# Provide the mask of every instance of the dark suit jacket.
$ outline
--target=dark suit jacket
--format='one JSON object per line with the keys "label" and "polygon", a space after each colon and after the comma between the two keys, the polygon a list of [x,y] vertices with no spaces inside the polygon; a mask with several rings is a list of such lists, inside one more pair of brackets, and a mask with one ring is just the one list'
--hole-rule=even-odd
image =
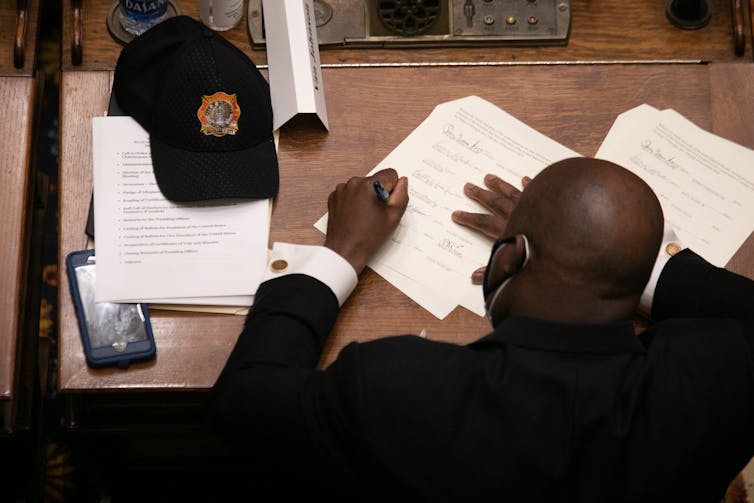
{"label": "dark suit jacket", "polygon": [[464,347],[407,335],[347,346],[328,370],[315,370],[320,352],[338,314],[337,302],[330,290],[314,278],[292,275],[262,284],[243,331],[214,390],[211,412],[216,422],[246,447],[249,460],[256,461],[250,473],[263,473],[275,491],[293,488],[314,496],[316,484],[332,482],[324,494],[337,488],[357,501],[380,497],[410,501],[611,502],[617,501],[718,502],[732,479],[754,454],[754,371],[751,360],[754,343],[754,282],[712,266],[687,250],[670,259],[657,284],[652,315],[657,322],[637,339],[631,321],[604,325],[566,325],[525,318],[509,318],[483,339]]}

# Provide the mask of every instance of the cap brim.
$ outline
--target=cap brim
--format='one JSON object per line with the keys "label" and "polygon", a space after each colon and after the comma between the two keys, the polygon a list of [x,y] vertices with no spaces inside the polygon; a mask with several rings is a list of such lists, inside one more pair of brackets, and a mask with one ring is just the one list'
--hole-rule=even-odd
{"label": "cap brim", "polygon": [[180,202],[233,198],[268,198],[276,195],[279,185],[278,162],[273,137],[249,149],[238,151],[214,152],[197,152],[177,149],[151,136],[150,140],[153,169],[158,186],[165,197],[170,200]]}

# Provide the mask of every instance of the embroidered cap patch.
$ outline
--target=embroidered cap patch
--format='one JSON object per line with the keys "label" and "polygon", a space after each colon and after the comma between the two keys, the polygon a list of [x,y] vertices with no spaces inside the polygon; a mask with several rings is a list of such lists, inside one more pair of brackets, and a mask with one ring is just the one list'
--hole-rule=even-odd
{"label": "embroidered cap patch", "polygon": [[238,129],[238,120],[241,114],[241,110],[237,103],[237,98],[236,94],[229,95],[220,91],[208,96],[203,94],[201,106],[197,109],[197,116],[201,124],[201,133],[218,137],[226,136],[226,134],[235,135]]}

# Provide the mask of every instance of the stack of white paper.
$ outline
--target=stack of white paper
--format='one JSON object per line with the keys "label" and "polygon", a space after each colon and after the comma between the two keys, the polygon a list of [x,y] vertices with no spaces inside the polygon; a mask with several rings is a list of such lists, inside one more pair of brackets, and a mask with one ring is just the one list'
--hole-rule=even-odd
{"label": "stack of white paper", "polygon": [[718,267],[724,266],[754,229],[754,151],[703,130],[672,109],[660,111],[648,105],[642,105],[619,115],[597,154],[630,170],[646,181],[655,192],[661,203],[666,221],[672,226],[682,243]]}
{"label": "stack of white paper", "polygon": [[[487,263],[491,241],[451,221],[452,210],[487,212],[462,194],[466,181],[482,186],[484,174],[492,173],[519,188],[523,175],[532,177],[549,164],[578,154],[537,132],[487,101],[473,96],[438,105],[429,117],[370,173],[390,167],[409,179],[409,206],[395,234],[369,265],[382,276],[438,318],[445,318],[458,304],[480,315],[484,313],[481,288],[469,282],[472,271]],[[647,105],[642,105],[619,116],[596,156],[624,166],[644,179],[658,195],[666,217],[683,243],[715,265],[724,266],[754,228],[754,152],[702,130],[673,110],[659,111]],[[314,225],[323,233],[326,229],[326,214]]]}
{"label": "stack of white paper", "polygon": [[[536,131],[494,105],[476,96],[471,96],[437,106],[428,118],[416,129],[370,173],[390,167],[409,180],[409,207],[391,240],[371,262],[370,267],[438,318],[445,318],[458,304],[480,315],[485,312],[480,286],[471,284],[471,272],[487,263],[492,241],[451,221],[451,213],[456,210],[487,212],[463,194],[464,183],[471,182],[483,187],[483,177],[490,172],[520,188],[523,176],[532,177],[549,164],[578,154]],[[321,231],[326,231],[326,215],[314,225]]]}
{"label": "stack of white paper", "polygon": [[152,168],[148,133],[129,116],[116,117],[98,117],[93,119],[93,171],[97,275],[96,300],[118,302],[148,302],[234,306],[250,306],[266,267],[270,214],[269,200],[178,204],[165,199],[156,184]]}

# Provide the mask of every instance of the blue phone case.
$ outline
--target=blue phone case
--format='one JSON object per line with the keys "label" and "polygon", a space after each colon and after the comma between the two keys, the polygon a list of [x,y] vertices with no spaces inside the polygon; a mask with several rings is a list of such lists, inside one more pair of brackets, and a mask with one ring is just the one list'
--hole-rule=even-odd
{"label": "blue phone case", "polygon": [[[96,254],[94,249],[69,253],[66,258],[66,269],[87,363],[94,367],[115,366],[126,368],[131,362],[151,358],[156,354],[156,347],[146,304],[93,303],[93,284],[84,290],[80,286],[76,271],[79,267],[96,265],[89,259]],[[90,334],[90,324],[94,320],[87,320],[87,310],[84,302],[89,303],[89,312],[113,314],[113,324],[104,327],[95,334]],[[117,324],[125,320],[128,324],[127,340],[122,340],[122,326]],[[108,323],[110,318],[102,320],[98,318],[96,324]],[[93,342],[92,337],[96,337],[101,340]],[[111,343],[114,337],[121,337]]]}

